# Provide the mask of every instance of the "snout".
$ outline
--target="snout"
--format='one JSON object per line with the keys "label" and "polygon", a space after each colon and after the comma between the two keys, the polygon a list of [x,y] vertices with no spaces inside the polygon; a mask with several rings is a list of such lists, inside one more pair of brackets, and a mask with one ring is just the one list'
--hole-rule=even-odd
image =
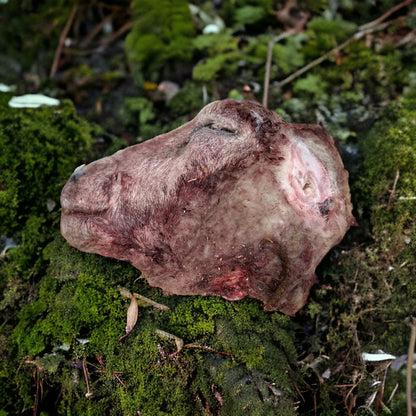
{"label": "snout", "polygon": [[113,186],[111,176],[113,169],[111,160],[106,159],[102,159],[87,165],[82,165],[76,168],[64,187],[61,194],[61,232],[68,242],[75,247],[88,252],[92,252],[94,244],[96,244],[97,225],[104,218],[110,207]]}
{"label": "snout", "polygon": [[63,216],[73,214],[80,215],[84,214],[95,215],[106,211],[109,207],[109,196],[111,193],[111,175],[112,171],[111,166],[111,160],[105,159],[99,160],[88,165],[82,165],[76,168],[63,189],[61,195],[61,205]]}
{"label": "snout", "polygon": [[77,210],[76,209],[75,196],[79,191],[77,190],[78,186],[78,182],[81,177],[85,175],[86,171],[85,164],[83,164],[75,169],[68,181],[64,187],[61,196],[61,208],[65,213]]}

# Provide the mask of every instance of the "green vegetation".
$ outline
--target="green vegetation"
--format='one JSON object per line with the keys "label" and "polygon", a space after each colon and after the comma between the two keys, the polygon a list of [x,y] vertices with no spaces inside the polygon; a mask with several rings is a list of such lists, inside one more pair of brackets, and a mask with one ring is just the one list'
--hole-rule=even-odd
{"label": "green vegetation", "polygon": [[1,151],[0,162],[0,234],[7,234],[11,236],[17,231],[22,229],[24,225],[34,213],[41,223],[41,217],[45,218],[48,210],[52,211],[57,206],[61,188],[67,179],[68,175],[79,161],[79,154],[86,154],[92,143],[91,134],[93,130],[87,122],[77,117],[72,103],[65,101],[57,108],[43,107],[39,109],[13,109],[8,107],[9,96],[3,93],[0,97],[0,145]]}
{"label": "green vegetation", "polygon": [[[126,264],[97,256],[84,254],[68,246],[60,235],[43,250],[43,257],[49,261],[49,267],[39,282],[36,299],[24,306],[19,313],[17,325],[13,328],[8,345],[9,360],[3,361],[2,376],[3,393],[1,407],[10,412],[32,408],[38,382],[44,392],[40,407],[48,412],[48,403],[55,403],[55,414],[102,414],[129,415],[139,411],[144,415],[160,414],[173,415],[203,415],[220,408],[228,414],[243,415],[248,411],[254,415],[293,415],[293,397],[289,364],[295,365],[296,356],[289,319],[281,314],[263,312],[259,303],[254,301],[230,302],[215,298],[162,296],[160,289],[149,288],[136,270]],[[131,334],[121,343],[119,339],[124,332],[127,305],[118,288],[127,284],[131,290],[171,307],[169,311],[147,308],[140,308],[138,322]],[[184,339],[185,347],[177,354],[175,342],[157,335],[157,328]],[[89,385],[87,388],[83,365],[87,368]],[[15,386],[19,387],[17,394],[9,389]],[[84,397],[87,392],[93,392],[92,398]],[[35,372],[35,384],[32,376]]]}
{"label": "green vegetation", "polygon": [[[191,7],[188,1],[77,2],[45,2],[0,2],[0,45],[0,82],[15,84],[19,94],[41,90],[49,95],[70,97],[59,106],[34,109],[10,109],[8,94],[0,94],[0,415],[14,414],[119,415],[288,415],[292,414],[353,415],[405,414],[405,366],[363,362],[362,353],[381,350],[399,357],[407,352],[410,334],[408,320],[416,309],[416,226],[416,152],[416,86],[415,9],[412,3],[385,14],[398,4],[392,0],[335,1],[309,0],[295,2],[260,0],[193,1]],[[343,152],[351,180],[351,188],[358,225],[318,268],[319,284],[314,287],[308,303],[295,318],[262,311],[259,301],[228,302],[217,298],[163,296],[159,289],[150,288],[137,270],[127,264],[79,252],[67,245],[59,234],[59,193],[75,166],[136,141],[145,140],[179,126],[194,116],[206,102],[227,97],[263,99],[268,47],[272,44],[268,105],[288,121],[321,124],[331,132]],[[141,306],[136,327],[123,341],[128,301],[119,294],[120,286],[169,306],[167,311]],[[168,99],[157,88],[163,80],[176,82],[180,90]],[[173,339],[161,336],[157,329],[181,338],[186,346],[179,352]],[[47,79],[55,60],[57,77]],[[57,55],[60,36],[66,43]],[[252,87],[250,95],[242,89],[245,85]],[[307,72],[297,73],[309,64]]]}
{"label": "green vegetation", "polygon": [[187,0],[165,0],[159,1],[156,8],[154,2],[150,0],[133,0],[131,5],[134,19],[133,27],[126,40],[126,49],[130,59],[137,67],[136,72],[143,71],[147,81],[159,81],[161,71],[165,65],[172,65],[176,62],[185,62],[190,60],[192,52],[192,38],[194,32]]}

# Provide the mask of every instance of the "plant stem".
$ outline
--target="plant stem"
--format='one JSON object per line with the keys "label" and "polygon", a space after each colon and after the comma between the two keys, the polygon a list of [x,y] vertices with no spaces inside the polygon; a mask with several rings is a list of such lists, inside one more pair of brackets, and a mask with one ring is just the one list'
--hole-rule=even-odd
{"label": "plant stem", "polygon": [[269,41],[268,46],[267,55],[266,68],[264,82],[264,87],[263,98],[262,103],[265,108],[268,108],[268,97],[270,78],[271,67],[272,57],[273,47],[275,43],[272,37]]}
{"label": "plant stem", "polygon": [[414,359],[414,352],[416,340],[416,318],[412,317],[410,325],[411,329],[411,335],[409,345],[408,355],[407,368],[407,381],[406,386],[407,408],[407,416],[413,416],[412,395],[412,375]]}
{"label": "plant stem", "polygon": [[59,43],[55,53],[53,63],[50,72],[50,78],[54,77],[58,69],[59,61],[66,38],[71,27],[74,19],[77,12],[78,8],[75,6],[72,10],[63,30],[60,36]]}

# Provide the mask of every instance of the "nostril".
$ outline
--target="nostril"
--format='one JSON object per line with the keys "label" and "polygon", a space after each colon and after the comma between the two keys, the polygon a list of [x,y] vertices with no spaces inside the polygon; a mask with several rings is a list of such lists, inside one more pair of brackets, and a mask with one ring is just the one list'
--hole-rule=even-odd
{"label": "nostril", "polygon": [[79,178],[85,174],[85,170],[84,172],[82,169],[85,165],[85,164],[78,166],[74,171],[71,176],[69,180],[69,181],[74,182],[76,182]]}

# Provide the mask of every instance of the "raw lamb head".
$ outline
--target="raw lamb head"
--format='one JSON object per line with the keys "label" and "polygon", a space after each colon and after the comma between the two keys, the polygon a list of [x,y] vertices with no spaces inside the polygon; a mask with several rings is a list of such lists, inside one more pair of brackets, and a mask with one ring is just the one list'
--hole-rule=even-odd
{"label": "raw lamb head", "polygon": [[62,191],[61,202],[62,209],[61,232],[69,243],[80,250],[127,261],[139,269],[151,285],[162,288],[167,294],[220,296],[231,301],[249,297],[263,301],[265,310],[277,310],[293,316],[305,303],[310,289],[315,281],[315,268],[331,247],[339,242],[354,221],[348,183],[348,176],[332,139],[324,129],[318,126],[286,123],[280,116],[256,103],[248,101],[225,100],[210,103],[191,121],[172,131],[76,169]]}

